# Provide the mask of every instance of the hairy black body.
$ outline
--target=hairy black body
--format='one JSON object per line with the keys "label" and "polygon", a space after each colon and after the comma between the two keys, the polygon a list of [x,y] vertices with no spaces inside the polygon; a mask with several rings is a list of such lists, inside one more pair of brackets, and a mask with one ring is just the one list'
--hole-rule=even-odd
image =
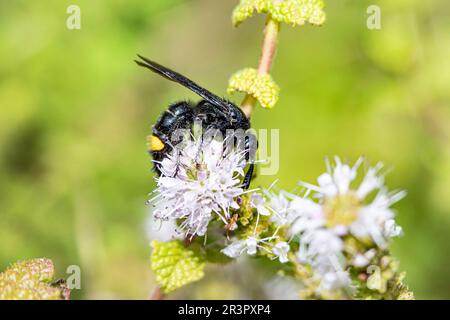
{"label": "hairy black body", "polygon": [[[227,130],[243,130],[244,132],[250,129],[250,122],[241,109],[234,104],[219,97],[198,85],[184,76],[144,57],[138,55],[141,60],[134,60],[137,64],[150,70],[170,80],[178,83],[186,87],[204,99],[196,104],[184,101],[171,104],[168,109],[164,111],[153,127],[152,134],[149,139],[150,146],[149,151],[156,162],[153,169],[159,174],[161,174],[157,164],[166,156],[179,141],[173,138],[173,133],[179,129],[183,129],[192,130],[194,123],[201,123],[202,128],[205,132],[209,130],[216,130],[220,131],[224,138],[227,134]],[[251,162],[243,182],[244,188],[248,188],[252,177],[254,164]],[[250,148],[249,144],[254,142],[256,145],[256,138],[251,141],[246,136],[245,145],[248,160],[250,150],[254,150],[257,148]]]}

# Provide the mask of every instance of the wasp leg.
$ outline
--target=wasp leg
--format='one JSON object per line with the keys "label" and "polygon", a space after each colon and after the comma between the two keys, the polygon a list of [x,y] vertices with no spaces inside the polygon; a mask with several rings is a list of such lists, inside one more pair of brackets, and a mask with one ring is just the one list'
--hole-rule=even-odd
{"label": "wasp leg", "polygon": [[252,178],[254,169],[254,165],[255,164],[251,163],[247,172],[244,178],[243,183],[243,189],[245,189],[245,190],[249,188]]}

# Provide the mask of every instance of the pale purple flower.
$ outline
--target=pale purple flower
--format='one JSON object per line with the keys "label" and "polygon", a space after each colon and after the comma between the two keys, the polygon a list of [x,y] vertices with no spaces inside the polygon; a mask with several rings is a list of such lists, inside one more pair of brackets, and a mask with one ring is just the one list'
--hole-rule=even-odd
{"label": "pale purple flower", "polygon": [[166,220],[180,220],[179,230],[184,230],[186,234],[201,236],[205,234],[209,223],[214,216],[218,216],[226,225],[231,217],[230,210],[239,208],[236,198],[244,193],[241,185],[241,180],[244,174],[243,169],[247,165],[243,153],[235,152],[224,153],[222,142],[214,140],[207,144],[202,143],[201,140],[189,140],[181,145],[176,146],[169,155],[158,164],[162,174],[157,180],[157,187],[154,192],[155,196],[148,202],[153,204],[154,208],[153,212],[155,219]]}

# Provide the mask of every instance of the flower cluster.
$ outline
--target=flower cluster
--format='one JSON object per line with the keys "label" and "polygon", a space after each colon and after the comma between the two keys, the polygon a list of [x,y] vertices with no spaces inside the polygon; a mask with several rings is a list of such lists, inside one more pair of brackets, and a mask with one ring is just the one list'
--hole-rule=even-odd
{"label": "flower cluster", "polygon": [[314,25],[321,25],[325,22],[326,16],[323,10],[324,4],[322,0],[280,0],[276,1],[272,0],[241,0],[239,5],[235,9],[233,13],[232,20],[233,24],[237,26],[250,17],[257,13],[270,15],[274,20],[294,26],[301,26],[308,22]]}
{"label": "flower cluster", "polygon": [[230,95],[236,92],[244,92],[251,95],[259,101],[262,107],[267,108],[273,108],[278,100],[280,90],[278,86],[274,81],[270,75],[266,74],[260,75],[256,69],[250,68],[246,68],[235,73],[230,79],[227,91]]}
{"label": "flower cluster", "polygon": [[[171,153],[158,164],[161,172],[153,198],[149,201],[154,207],[153,217],[158,220],[175,222],[179,233],[192,240],[193,236],[205,236],[210,233],[211,221],[221,221],[225,245],[219,249],[222,254],[230,258],[237,258],[245,254],[251,256],[264,256],[284,264],[288,263],[302,270],[295,276],[306,282],[309,296],[322,297],[351,297],[363,289],[373,290],[374,284],[367,267],[380,266],[385,272],[385,281],[376,286],[381,293],[387,290],[390,283],[401,283],[395,264],[389,255],[388,248],[391,239],[402,234],[402,229],[396,224],[391,206],[405,196],[405,191],[389,192],[384,184],[383,165],[379,164],[368,168],[363,175],[359,175],[363,158],[359,159],[352,167],[336,156],[334,163],[327,162],[327,171],[318,177],[316,185],[300,181],[305,193],[301,196],[284,191],[275,192],[273,187],[266,190],[243,190],[242,180],[247,162],[243,151],[227,150],[222,141],[213,140],[207,143],[200,139],[195,139],[174,148]],[[404,290],[399,284],[395,287]]]}
{"label": "flower cluster", "polygon": [[[358,177],[358,170],[364,159],[360,159],[352,166],[343,163],[337,156],[333,165],[327,161],[327,172],[319,176],[317,185],[301,182],[306,191],[303,197],[283,191],[277,192],[265,191],[263,198],[258,192],[252,195],[252,205],[258,216],[270,216],[269,220],[277,230],[285,230],[284,234],[270,249],[272,254],[279,257],[280,262],[289,262],[288,253],[292,248],[296,253],[291,257],[292,262],[308,266],[311,270],[311,276],[316,284],[315,293],[343,291],[352,295],[355,291],[349,269],[354,268],[362,270],[376,261],[376,257],[387,248],[391,238],[401,235],[402,229],[396,224],[391,206],[405,195],[405,191],[388,192],[384,184],[384,176],[381,172],[382,164],[368,168],[364,176]],[[261,238],[251,235],[250,237],[234,242],[223,250],[223,253],[231,257],[236,257],[245,252],[250,255],[255,255],[258,249],[269,250],[263,245],[277,237]]]}
{"label": "flower cluster", "polygon": [[[290,227],[290,233],[299,237],[300,246],[297,257],[300,262],[310,264],[314,272],[321,280],[321,289],[328,291],[344,288],[352,291],[350,276],[345,270],[350,265],[360,268],[368,266],[378,250],[386,249],[390,239],[401,234],[403,230],[395,223],[394,214],[390,206],[404,197],[405,192],[401,191],[389,193],[384,185],[384,176],[380,173],[382,163],[368,169],[358,186],[353,186],[358,177],[357,172],[362,162],[362,158],[358,160],[354,166],[349,166],[336,157],[334,167],[328,161],[327,166],[328,170],[318,178],[318,185],[313,185],[306,183],[300,183],[311,191],[308,197],[293,197],[289,208],[298,215]],[[365,252],[351,252],[350,256],[345,248],[347,239],[354,239],[363,244],[360,248],[368,248]]]}
{"label": "flower cluster", "polygon": [[161,172],[161,176],[157,178],[157,187],[153,192],[154,196],[147,202],[153,205],[153,218],[168,223],[178,222],[177,231],[183,233],[184,237],[203,236],[207,234],[209,223],[215,219],[222,221],[224,226],[232,231],[236,229],[238,225],[233,221],[232,216],[241,209],[240,203],[246,195],[250,198],[249,205],[250,209],[256,211],[257,219],[254,231],[246,238],[232,243],[221,252],[234,259],[245,252],[249,255],[255,255],[259,250],[263,250],[277,258],[283,263],[288,261],[289,246],[287,242],[279,241],[278,230],[264,238],[260,238],[257,233],[259,216],[269,217],[274,213],[274,209],[269,210],[265,203],[266,197],[256,189],[247,191],[242,188],[242,180],[247,163],[244,152],[237,149],[228,150],[224,146],[223,141],[215,140],[191,139],[177,146],[157,165]]}
{"label": "flower cluster", "polygon": [[206,144],[201,138],[187,141],[183,146],[177,145],[171,152],[159,165],[161,175],[157,180],[157,187],[154,191],[155,196],[148,202],[154,205],[153,217],[162,221],[173,220],[182,220],[178,229],[184,231],[186,235],[196,235],[201,236],[205,235],[209,223],[215,216],[221,219],[227,225],[231,217],[231,210],[239,208],[237,197],[245,193],[241,185],[241,180],[244,174],[246,162],[243,152],[226,152],[221,141],[213,140]]}

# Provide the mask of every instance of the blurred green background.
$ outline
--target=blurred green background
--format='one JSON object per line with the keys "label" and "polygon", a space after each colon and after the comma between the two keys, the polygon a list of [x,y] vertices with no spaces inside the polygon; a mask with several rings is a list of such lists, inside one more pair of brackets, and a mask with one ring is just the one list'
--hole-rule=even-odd
{"label": "blurred green background", "polygon": [[[264,17],[255,17],[234,30],[230,21],[231,11],[238,0],[127,0],[77,1],[55,0],[35,1],[0,1],[0,271],[15,260],[46,256],[54,260],[60,277],[64,277],[67,265],[81,265],[83,288],[72,293],[75,298],[146,298],[155,286],[149,266],[148,209],[144,204],[153,186],[150,159],[146,152],[145,138],[160,112],[170,103],[178,99],[198,99],[186,90],[137,67],[132,61],[136,53],[140,53],[187,75],[218,94],[225,95],[228,77],[237,70],[257,64]],[[324,169],[323,156],[336,154],[353,161],[360,155],[365,155],[373,162],[382,161],[392,170],[386,179],[391,188],[406,188],[409,196],[396,206],[399,222],[404,228],[405,236],[395,241],[394,250],[408,276],[408,282],[418,298],[450,298],[450,2],[445,0],[342,0],[326,1],[327,23],[322,27],[282,28],[278,53],[272,75],[282,89],[278,105],[272,110],[256,109],[252,121],[254,128],[279,128],[281,141],[279,186],[292,191],[300,179],[312,182]],[[179,296],[199,298],[211,297],[220,298],[243,297],[238,284],[243,274],[226,268],[213,270],[214,275],[188,288]],[[377,3],[382,9],[382,30],[368,30],[366,8]],[[81,7],[81,30],[66,29],[67,8],[72,3]],[[269,185],[276,177],[258,177],[256,184]]]}

